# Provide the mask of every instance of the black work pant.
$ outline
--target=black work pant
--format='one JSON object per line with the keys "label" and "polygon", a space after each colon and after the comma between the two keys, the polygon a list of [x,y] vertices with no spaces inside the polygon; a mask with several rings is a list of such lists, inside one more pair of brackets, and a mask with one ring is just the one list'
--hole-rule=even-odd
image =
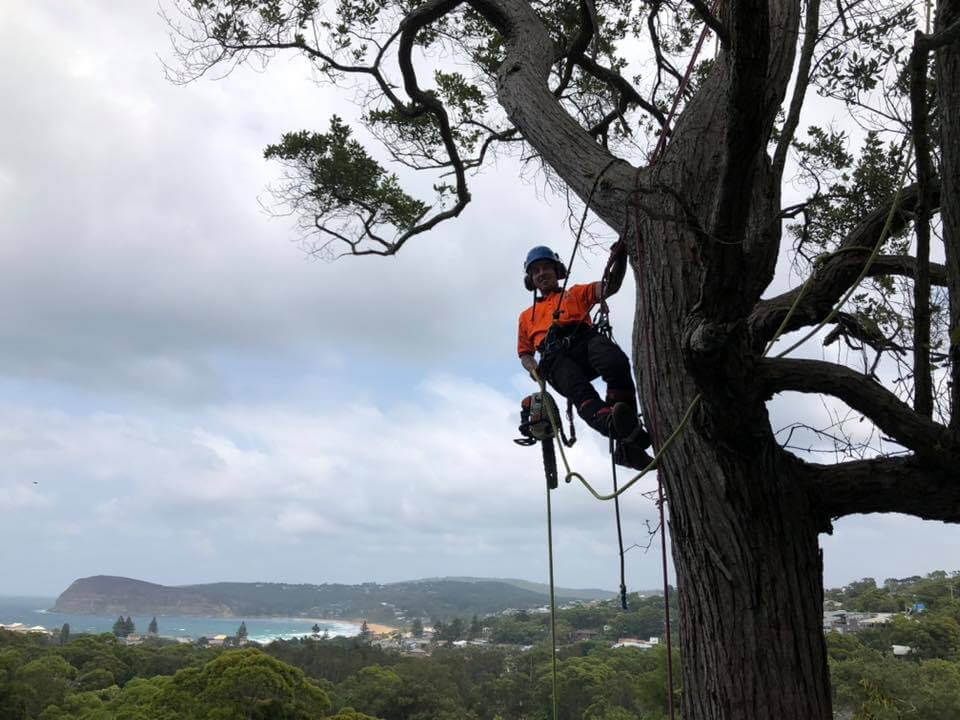
{"label": "black work pant", "polygon": [[556,391],[571,400],[584,420],[590,422],[598,407],[604,405],[590,381],[600,376],[607,385],[607,399],[609,403],[622,401],[637,409],[635,388],[628,358],[622,350],[612,341],[592,328],[583,328],[575,334],[570,345],[547,354],[541,362],[546,370],[546,378]]}

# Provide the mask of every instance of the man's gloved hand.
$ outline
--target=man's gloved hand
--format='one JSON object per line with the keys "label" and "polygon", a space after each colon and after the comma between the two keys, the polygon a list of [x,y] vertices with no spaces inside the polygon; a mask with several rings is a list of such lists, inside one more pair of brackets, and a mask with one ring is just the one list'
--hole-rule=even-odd
{"label": "man's gloved hand", "polygon": [[534,374],[534,371],[537,371],[539,366],[535,358],[531,355],[521,356],[521,364],[528,373],[533,381],[537,382],[537,379]]}

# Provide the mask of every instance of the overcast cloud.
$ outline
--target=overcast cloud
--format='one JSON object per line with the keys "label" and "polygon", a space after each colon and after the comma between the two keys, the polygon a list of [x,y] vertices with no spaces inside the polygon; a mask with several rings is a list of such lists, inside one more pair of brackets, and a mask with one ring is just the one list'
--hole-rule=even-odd
{"label": "overcast cloud", "polygon": [[[262,149],[288,129],[325,128],[330,114],[356,115],[345,96],[310,84],[305,66],[280,59],[265,76],[243,70],[224,80],[176,87],[164,81],[158,54],[167,54],[165,27],[151,5],[89,1],[70,5],[40,1],[7,8],[1,28],[0,95],[6,100],[0,135],[0,409],[0,594],[59,593],[75,578],[104,572],[174,585],[225,580],[308,582],[384,582],[440,575],[481,575],[546,580],[545,511],[539,452],[513,445],[519,399],[533,388],[515,361],[516,315],[529,299],[520,283],[522,258],[529,246],[548,241],[566,255],[573,241],[564,225],[564,203],[517,179],[518,166],[508,159],[472,184],[475,201],[458,220],[412,242],[397,258],[317,262],[298,249],[290,221],[268,217],[257,204],[278,170],[262,160]],[[958,528],[893,516],[846,518],[824,542],[827,584],[955,568]],[[558,583],[616,589],[618,581],[612,506],[593,501],[581,487],[563,486],[555,496]],[[643,493],[656,487],[652,479],[623,499],[627,544],[645,544],[656,510]],[[659,559],[637,548],[626,556],[631,589],[658,586]],[[600,483],[609,483],[604,444],[584,436],[575,461]],[[629,280],[613,304],[617,337],[630,339],[633,286]],[[821,411],[817,399],[789,397],[774,402],[774,419]],[[575,281],[595,280],[604,259],[578,259]]]}

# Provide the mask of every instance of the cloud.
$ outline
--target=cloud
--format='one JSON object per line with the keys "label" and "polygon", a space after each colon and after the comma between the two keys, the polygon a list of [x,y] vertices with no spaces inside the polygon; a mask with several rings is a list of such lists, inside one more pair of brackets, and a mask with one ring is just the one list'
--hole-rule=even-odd
{"label": "cloud", "polygon": [[[408,578],[407,563],[428,553],[442,574],[473,574],[498,565],[501,575],[524,575],[542,562],[544,526],[542,469],[538,450],[521,448],[510,442],[517,419],[514,399],[469,378],[446,375],[427,378],[414,396],[393,405],[360,403],[313,412],[291,407],[235,406],[164,418],[2,411],[0,423],[20,425],[23,433],[0,441],[0,449],[12,467],[11,478],[37,479],[57,497],[37,516],[14,522],[9,531],[69,519],[79,525],[105,566],[123,566],[129,545],[161,541],[182,576],[164,578],[170,582],[199,582],[192,565],[200,532],[205,555],[215,558],[226,545],[243,552],[245,568],[262,578],[309,564],[313,543],[387,567],[393,579]],[[599,507],[579,486],[569,485],[556,495],[555,506],[559,549],[580,556],[610,551],[611,506]],[[579,468],[592,467],[602,480],[608,467],[600,444],[586,440],[575,455]],[[312,581],[364,579],[341,567],[334,578],[307,571],[293,576]],[[652,517],[652,505],[634,497],[624,505]],[[290,557],[278,562],[274,543],[298,540],[283,552]],[[37,463],[35,447],[56,447],[60,450]],[[588,539],[594,531],[604,533],[602,542]],[[635,514],[627,524],[640,535]]]}

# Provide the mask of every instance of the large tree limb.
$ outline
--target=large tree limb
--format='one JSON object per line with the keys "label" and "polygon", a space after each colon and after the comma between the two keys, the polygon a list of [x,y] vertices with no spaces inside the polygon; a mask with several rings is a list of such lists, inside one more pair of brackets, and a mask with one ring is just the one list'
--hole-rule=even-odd
{"label": "large tree limb", "polygon": [[936,28],[935,63],[937,82],[941,156],[940,169],[943,197],[953,198],[952,202],[945,203],[941,211],[945,257],[948,272],[949,324],[952,336],[949,353],[950,365],[950,426],[956,441],[960,443],[960,204],[956,200],[960,195],[960,114],[956,111],[960,104],[960,46],[955,42],[947,43],[947,38],[956,38],[960,31],[960,0],[939,0],[937,9]]}
{"label": "large tree limb", "polygon": [[770,173],[765,148],[790,77],[799,24],[799,1],[771,2],[764,0],[747,0],[728,5],[726,21],[730,34],[729,49],[722,52],[718,70],[714,74],[723,87],[719,101],[725,110],[720,145],[721,163],[708,211],[707,231],[719,241],[703,253],[704,265],[698,306],[714,322],[731,322],[747,313],[762,289],[758,279],[772,275],[780,233],[769,221],[770,199],[779,197],[778,180]]}
{"label": "large tree limb", "polygon": [[[724,142],[725,160],[718,183],[719,191],[714,208],[711,231],[714,235],[732,243],[742,240],[749,213],[749,203],[752,196],[752,183],[757,167],[759,149],[765,141],[764,127],[770,120],[763,91],[770,57],[770,14],[768,0],[742,0],[729,7],[730,50],[726,57],[729,68],[729,86],[726,99],[727,120]],[[731,244],[723,255],[734,255],[729,261],[740,266],[739,257],[743,249]],[[710,274],[721,275],[724,268],[715,268]],[[711,293],[710,297],[720,297]]]}
{"label": "large tree limb", "polygon": [[913,369],[914,381],[914,406],[917,412],[928,417],[932,416],[933,396],[930,357],[930,324],[931,320],[930,299],[930,189],[934,176],[934,170],[932,165],[928,124],[929,109],[927,83],[929,51],[922,47],[923,34],[917,31],[909,64],[910,74],[911,130],[915,150],[918,192],[915,223],[916,241],[916,266],[913,315],[914,327]]}
{"label": "large tree limb", "polygon": [[946,522],[960,522],[960,481],[955,470],[934,468],[912,456],[846,462],[834,465],[807,464],[810,486],[823,512],[833,518],[859,513],[882,512],[906,513],[928,520],[938,520]]}
{"label": "large tree limb", "polygon": [[960,41],[960,20],[948,17],[946,12],[950,3],[944,2],[940,10],[941,18],[945,18],[944,27],[933,34],[927,35],[918,32],[915,41],[917,45],[922,51],[926,52],[943,48],[950,44]]}
{"label": "large tree limb", "polygon": [[953,446],[945,427],[919,414],[874,380],[842,365],[816,360],[777,358],[760,358],[756,366],[760,384],[765,395],[770,396],[778,392],[789,391],[826,394],[838,398],[874,422],[879,429],[899,444],[911,450],[932,466],[955,471],[960,464],[960,451]]}
{"label": "large tree limb", "polygon": [[[782,294],[759,302],[747,318],[753,337],[753,345],[759,352],[772,337],[796,300],[799,293],[803,294],[788,322],[784,332],[815,324],[827,316],[835,304],[860,274],[869,256],[869,252],[879,240],[895,198],[891,199],[868,215],[840,244],[840,252],[835,253],[814,271],[814,275],[804,285]],[[902,190],[892,223],[891,234],[901,231],[912,219],[918,196],[918,186],[912,185]],[[939,189],[935,186],[931,193],[934,208],[940,203]],[[855,252],[860,248],[867,252]]]}
{"label": "large tree limb", "polygon": [[[916,275],[917,259],[911,256],[901,255],[879,255],[873,262],[867,273],[870,277],[886,275],[894,275],[914,278]],[[929,267],[929,276],[931,285],[940,286],[947,286],[947,270],[943,264],[930,262]],[[862,260],[851,254],[847,259],[853,262],[858,262],[862,265]]]}
{"label": "large tree limb", "polygon": [[[610,162],[611,156],[563,107],[548,87],[549,74],[555,60],[562,55],[546,28],[529,3],[519,0],[468,0],[469,4],[495,28],[504,39],[505,57],[497,73],[498,100],[514,125],[547,165],[553,168],[578,196],[586,202],[595,179]],[[593,210],[611,227],[622,227],[626,209],[626,193],[632,182],[634,170],[627,162],[613,164],[605,173],[605,182],[598,187],[592,201]],[[591,60],[582,55],[578,59]]]}
{"label": "large tree limb", "polygon": [[782,177],[788,151],[798,125],[811,75],[810,69],[818,38],[818,29],[820,0],[807,0],[804,30],[805,34],[789,109],[774,153],[773,164],[773,174],[778,179]]}
{"label": "large tree limb", "polygon": [[689,0],[695,9],[698,15],[704,22],[717,36],[723,45],[727,45],[731,39],[727,28],[720,19],[716,17],[704,0]]}

